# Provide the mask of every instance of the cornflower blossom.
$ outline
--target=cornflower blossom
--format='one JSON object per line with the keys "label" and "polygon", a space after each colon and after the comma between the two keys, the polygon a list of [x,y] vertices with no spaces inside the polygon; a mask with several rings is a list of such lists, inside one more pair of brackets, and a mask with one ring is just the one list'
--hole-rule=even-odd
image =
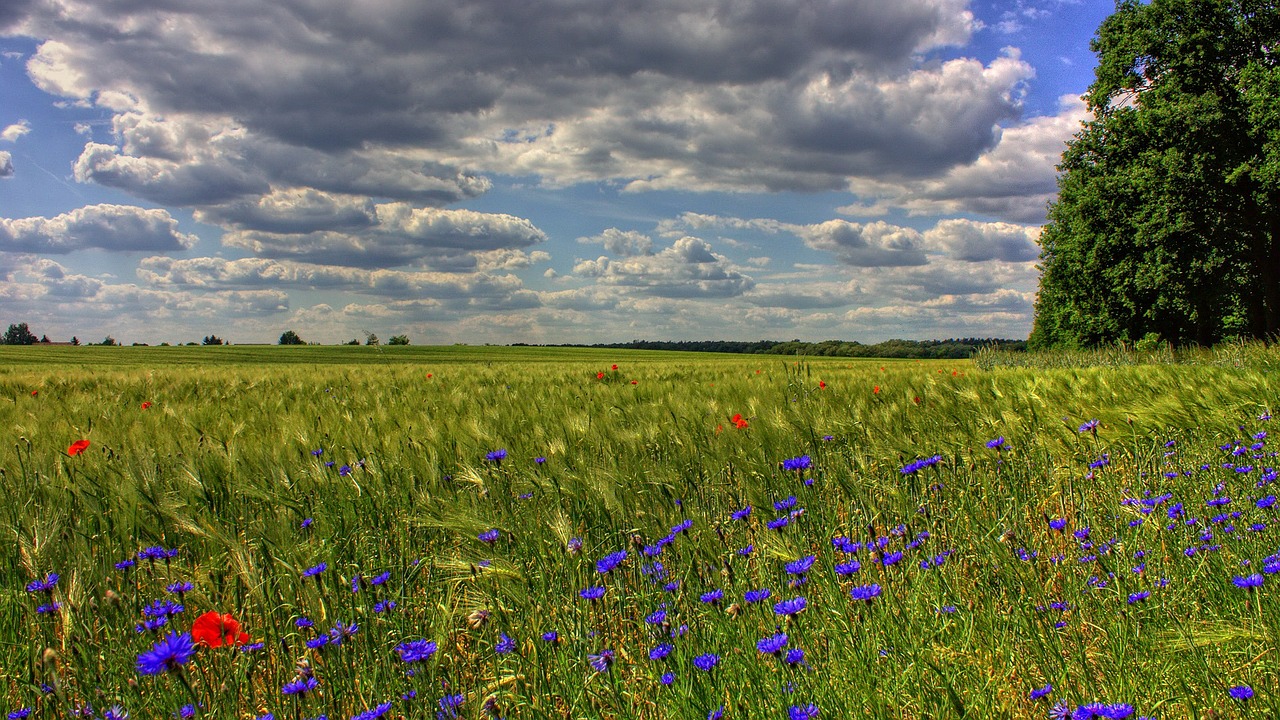
{"label": "cornflower blossom", "polygon": [[942,455],[935,455],[929,458],[918,459],[901,468],[900,474],[905,475],[912,475],[925,468],[931,467],[942,461]]}
{"label": "cornflower blossom", "polygon": [[598,654],[589,654],[588,660],[591,667],[599,673],[607,672],[613,664],[615,655],[611,649],[603,649]]}
{"label": "cornflower blossom", "polygon": [[720,662],[720,656],[713,653],[707,653],[695,657],[693,661],[696,668],[704,672],[710,672]]}
{"label": "cornflower blossom", "polygon": [[195,645],[191,636],[186,633],[178,633],[174,632],[154,644],[151,650],[145,651],[137,656],[136,665],[138,672],[145,675],[152,675],[176,671],[191,658],[195,651]]}
{"label": "cornflower blossom", "polygon": [[812,458],[808,455],[801,456],[787,459],[783,461],[782,466],[783,470],[788,471],[799,471],[809,469],[812,465]]}
{"label": "cornflower blossom", "polygon": [[303,578],[314,577],[324,572],[327,568],[327,562],[320,562],[320,563],[304,570],[301,575]]}
{"label": "cornflower blossom", "polygon": [[507,457],[507,451],[504,449],[499,449],[486,453],[485,460],[490,462],[499,463]]}
{"label": "cornflower blossom", "polygon": [[760,653],[768,655],[778,655],[785,647],[788,641],[788,636],[784,633],[779,633],[762,639],[757,642],[757,648]]}
{"label": "cornflower blossom", "polygon": [[1247,685],[1242,685],[1238,686],[1234,686],[1228,689],[1229,696],[1238,701],[1245,701],[1253,698],[1255,694],[1251,686]]}
{"label": "cornflower blossom", "polygon": [[437,650],[437,643],[423,639],[404,642],[396,646],[395,650],[398,654],[403,662],[408,663],[414,663],[424,661],[430,658]]}
{"label": "cornflower blossom", "polygon": [[774,611],[776,615],[787,616],[793,616],[804,611],[807,605],[806,597],[800,596],[795,598],[780,601],[774,605]]}
{"label": "cornflower blossom", "polygon": [[851,597],[855,600],[865,601],[869,605],[873,599],[881,594],[882,589],[880,585],[875,583],[867,585],[854,587],[851,591]]}
{"label": "cornflower blossom", "polygon": [[628,557],[628,553],[624,549],[607,555],[596,562],[596,571],[600,574],[608,574],[622,563]]}
{"label": "cornflower blossom", "polygon": [[299,678],[285,684],[281,689],[282,694],[291,696],[295,695],[300,696],[304,696],[318,687],[318,681],[313,677],[307,677],[303,678]]}

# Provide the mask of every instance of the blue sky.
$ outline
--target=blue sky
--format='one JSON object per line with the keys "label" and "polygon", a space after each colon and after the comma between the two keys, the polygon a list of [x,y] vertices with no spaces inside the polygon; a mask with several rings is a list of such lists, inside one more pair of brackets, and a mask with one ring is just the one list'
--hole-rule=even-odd
{"label": "blue sky", "polygon": [[1054,164],[1085,114],[1079,98],[1093,78],[1089,40],[1114,4],[1093,0],[898,0],[650,0],[625,5],[584,0],[300,0],[185,3],[174,0],[14,0],[0,9],[0,320],[25,323],[54,339],[188,342],[213,333],[235,342],[272,342],[287,328],[319,343],[406,333],[415,344],[605,342],[639,339],[854,339],[1027,336],[1037,280],[1035,242],[1054,188]]}

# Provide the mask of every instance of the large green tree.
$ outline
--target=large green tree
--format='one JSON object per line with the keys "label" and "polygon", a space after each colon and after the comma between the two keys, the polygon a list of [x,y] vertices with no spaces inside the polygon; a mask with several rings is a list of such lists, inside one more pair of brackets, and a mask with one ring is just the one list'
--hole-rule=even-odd
{"label": "large green tree", "polygon": [[1210,344],[1229,336],[1273,337],[1280,329],[1280,130],[1279,11],[1274,0],[1122,0],[1100,27],[1092,46],[1100,62],[1085,100],[1093,116],[1069,144],[1060,164],[1059,193],[1040,238],[1042,275],[1031,342],[1032,346],[1088,346],[1117,340],[1131,342],[1153,335],[1176,344]]}

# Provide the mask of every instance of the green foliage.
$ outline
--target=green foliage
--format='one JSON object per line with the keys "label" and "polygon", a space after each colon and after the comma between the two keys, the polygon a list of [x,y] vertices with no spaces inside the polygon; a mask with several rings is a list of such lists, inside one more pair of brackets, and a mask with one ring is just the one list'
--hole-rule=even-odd
{"label": "green foliage", "polygon": [[1276,72],[1270,50],[1279,43],[1276,5],[1245,0],[1155,0],[1149,3],[1124,0],[1100,28],[1092,46],[1100,59],[1095,80],[1085,98],[1093,115],[1063,153],[1058,195],[1040,239],[1042,276],[1031,346],[1079,348],[1119,341],[1132,344],[1152,332],[1173,344],[1210,344],[1236,335],[1265,338],[1280,332],[1280,251],[1280,185],[1274,172],[1277,145]]}
{"label": "green foliage", "polygon": [[395,346],[406,346],[410,345],[410,338],[406,335],[402,334],[391,337],[388,342],[388,345]]}
{"label": "green foliage", "polygon": [[278,343],[280,345],[304,345],[306,344],[294,330],[286,330],[280,337]]}
{"label": "green foliage", "polygon": [[0,344],[9,345],[31,345],[37,343],[37,338],[30,330],[27,323],[11,324],[0,339]]}
{"label": "green foliage", "polygon": [[205,346],[220,346],[224,344],[224,340],[215,335],[211,335],[204,337],[201,344]]}

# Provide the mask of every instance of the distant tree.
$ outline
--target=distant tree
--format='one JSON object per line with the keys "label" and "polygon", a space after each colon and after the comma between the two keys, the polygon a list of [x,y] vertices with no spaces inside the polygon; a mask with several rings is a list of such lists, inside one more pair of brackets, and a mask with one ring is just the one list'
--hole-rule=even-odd
{"label": "distant tree", "polygon": [[361,344],[359,340],[355,338],[343,344],[350,346],[357,346]]}
{"label": "distant tree", "polygon": [[39,341],[42,344],[50,344],[51,342],[46,333],[46,335],[42,335],[42,336]]}
{"label": "distant tree", "polygon": [[407,335],[402,334],[391,337],[388,342],[388,345],[395,346],[405,346],[410,345],[410,341]]}
{"label": "distant tree", "polygon": [[11,324],[0,340],[0,344],[11,345],[31,345],[36,343],[37,339],[30,330],[26,322],[17,324]]}
{"label": "distant tree", "polygon": [[365,344],[369,346],[376,346],[379,344],[379,340],[375,333],[366,333],[366,340]]}
{"label": "distant tree", "polygon": [[207,346],[219,346],[224,344],[224,341],[216,335],[210,335],[203,338],[202,345]]}
{"label": "distant tree", "polygon": [[99,345],[106,346],[114,346],[118,345],[117,341],[113,337],[108,335],[103,340]]}
{"label": "distant tree", "polygon": [[278,343],[280,345],[304,345],[306,344],[294,330],[286,330],[280,337]]}
{"label": "distant tree", "polygon": [[72,336],[70,343],[73,346],[79,346],[80,342],[76,336]]}

